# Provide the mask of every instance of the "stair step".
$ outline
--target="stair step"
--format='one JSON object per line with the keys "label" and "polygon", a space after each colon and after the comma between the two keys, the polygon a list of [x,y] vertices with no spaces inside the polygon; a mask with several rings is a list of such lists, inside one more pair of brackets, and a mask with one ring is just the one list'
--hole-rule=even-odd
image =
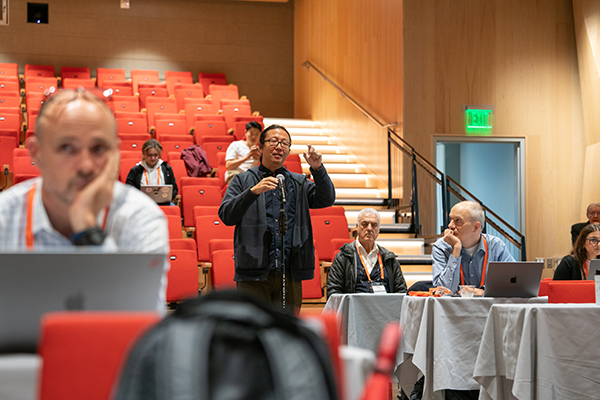
{"label": "stair step", "polygon": [[[369,188],[338,187],[337,187],[336,189],[337,198],[345,198],[348,200],[352,198],[362,200],[362,202],[354,202],[354,204],[364,204],[385,205],[379,200],[387,199],[387,190],[383,189]],[[369,199],[373,201],[372,203],[365,203],[364,200]],[[352,203],[351,201],[347,203]]]}
{"label": "stair step", "polygon": [[[318,152],[325,154],[344,154],[347,150],[345,146],[320,144],[315,146]],[[301,154],[307,150],[306,144],[298,144],[294,142],[291,147],[291,152],[294,153]]]}
{"label": "stair step", "polygon": [[322,129],[315,127],[293,127],[287,128],[286,128],[291,135],[294,142],[298,141],[300,137],[324,137],[328,138],[328,135],[324,135]]}
{"label": "stair step", "polygon": [[348,174],[344,173],[340,174],[334,173],[329,173],[329,176],[334,184],[335,187],[351,187],[355,189],[361,188],[368,189],[372,189],[377,190],[377,184],[378,182],[376,178],[370,175],[364,174]]}
{"label": "stair step", "polygon": [[[381,222],[383,224],[392,224],[394,221],[394,210],[377,210],[380,216]],[[345,213],[350,228],[354,228],[358,217],[358,214],[362,208],[366,207],[362,207],[357,210],[349,210],[347,207]]]}
{"label": "stair step", "polygon": [[315,148],[319,149],[321,145],[326,145],[331,144],[329,136],[318,136],[296,135],[292,135],[293,144],[301,145],[306,148],[306,145],[309,144],[313,145]]}
{"label": "stair step", "polygon": [[[329,174],[355,174],[360,173],[365,174],[367,171],[365,166],[360,164],[352,163],[327,163],[326,168]],[[307,163],[302,163],[303,173],[308,173],[310,168]]]}
{"label": "stair step", "polygon": [[382,246],[391,251],[397,255],[424,255],[424,240],[419,238],[407,239],[380,239],[378,238],[376,242],[378,245]]}

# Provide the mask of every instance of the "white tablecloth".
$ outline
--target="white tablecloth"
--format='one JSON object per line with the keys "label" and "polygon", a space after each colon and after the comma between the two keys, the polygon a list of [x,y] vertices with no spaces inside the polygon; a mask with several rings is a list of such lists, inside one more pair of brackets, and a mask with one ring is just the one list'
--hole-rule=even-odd
{"label": "white tablecloth", "polygon": [[37,385],[42,363],[41,357],[35,354],[11,354],[9,355],[0,355],[0,400],[35,400],[38,396],[38,390]]}
{"label": "white tablecloth", "polygon": [[349,346],[362,348],[376,352],[381,334],[385,325],[389,322],[399,322],[402,305],[405,294],[333,294],[328,300],[324,310],[336,312],[341,324],[342,343]]}
{"label": "white tablecloth", "polygon": [[[475,378],[482,386],[480,399],[515,399],[528,400],[532,398],[532,380],[535,381],[536,399],[600,399],[600,307],[593,304],[550,304],[538,305],[493,305],[487,320],[474,371]],[[532,365],[534,361],[535,372],[532,376]]]}
{"label": "white tablecloth", "polygon": [[427,298],[407,296],[403,301],[400,322],[404,329],[404,334],[397,362],[396,374],[405,392],[410,393],[414,384],[421,375],[425,375],[424,399],[439,398],[443,389],[468,390],[475,390],[481,387],[473,378],[473,372],[481,339],[489,311],[494,303],[508,303],[547,302],[547,298],[463,298],[457,297]]}

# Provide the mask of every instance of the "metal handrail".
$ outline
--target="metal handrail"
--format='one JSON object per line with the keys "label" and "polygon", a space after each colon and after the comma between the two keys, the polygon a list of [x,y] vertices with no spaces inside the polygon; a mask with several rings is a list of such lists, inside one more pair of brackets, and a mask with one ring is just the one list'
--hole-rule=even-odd
{"label": "metal handrail", "polygon": [[[474,201],[478,203],[484,208],[486,215],[485,219],[487,224],[492,227],[520,250],[522,261],[526,260],[525,236],[519,231],[499,216],[474,195],[453,179],[442,172],[432,163],[418,152],[392,128],[397,122],[384,124],[363,107],[313,64],[307,60],[302,65],[308,70],[313,69],[327,82],[331,84],[337,91],[364,115],[375,123],[381,128],[387,128],[388,134],[388,195],[387,204],[390,209],[397,201],[393,199],[392,188],[392,157],[391,153],[392,145],[406,156],[411,159],[412,191],[411,197],[412,219],[415,234],[420,235],[417,180],[417,166],[435,182],[443,188],[442,203],[443,225],[448,226],[450,193],[462,201],[467,200],[460,192],[452,187],[450,183],[456,186],[461,192],[465,193]],[[492,215],[500,223],[506,227],[519,238],[516,239],[496,222],[487,216]]]}

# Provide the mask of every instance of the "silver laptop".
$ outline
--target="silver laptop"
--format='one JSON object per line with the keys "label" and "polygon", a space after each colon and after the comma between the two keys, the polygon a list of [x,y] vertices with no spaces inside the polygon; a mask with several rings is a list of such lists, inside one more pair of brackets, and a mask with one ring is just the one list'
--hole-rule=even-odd
{"label": "silver laptop", "polygon": [[157,311],[165,258],[165,254],[102,253],[87,251],[79,251],[71,254],[49,252],[11,253],[0,254],[0,352],[35,352],[40,330],[40,318],[47,312],[71,310],[96,310],[115,311],[120,310],[143,311]]}
{"label": "silver laptop", "polygon": [[595,277],[596,271],[600,270],[600,259],[592,259],[590,263],[588,276],[587,279],[590,280],[594,281]]}
{"label": "silver laptop", "polygon": [[141,186],[139,189],[153,199],[157,203],[162,203],[171,202],[172,198],[173,185],[150,185],[148,186]]}
{"label": "silver laptop", "polygon": [[538,293],[544,265],[543,262],[489,262],[487,270],[487,275],[484,293],[484,297],[536,297]]}

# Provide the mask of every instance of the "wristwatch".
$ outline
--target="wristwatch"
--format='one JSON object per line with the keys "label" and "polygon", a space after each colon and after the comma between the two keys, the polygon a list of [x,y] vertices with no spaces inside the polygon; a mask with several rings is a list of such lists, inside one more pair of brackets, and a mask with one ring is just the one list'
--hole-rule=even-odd
{"label": "wristwatch", "polygon": [[83,231],[73,235],[72,234],[71,241],[74,245],[81,246],[97,246],[102,244],[106,236],[106,235],[100,227],[96,226],[94,227]]}

